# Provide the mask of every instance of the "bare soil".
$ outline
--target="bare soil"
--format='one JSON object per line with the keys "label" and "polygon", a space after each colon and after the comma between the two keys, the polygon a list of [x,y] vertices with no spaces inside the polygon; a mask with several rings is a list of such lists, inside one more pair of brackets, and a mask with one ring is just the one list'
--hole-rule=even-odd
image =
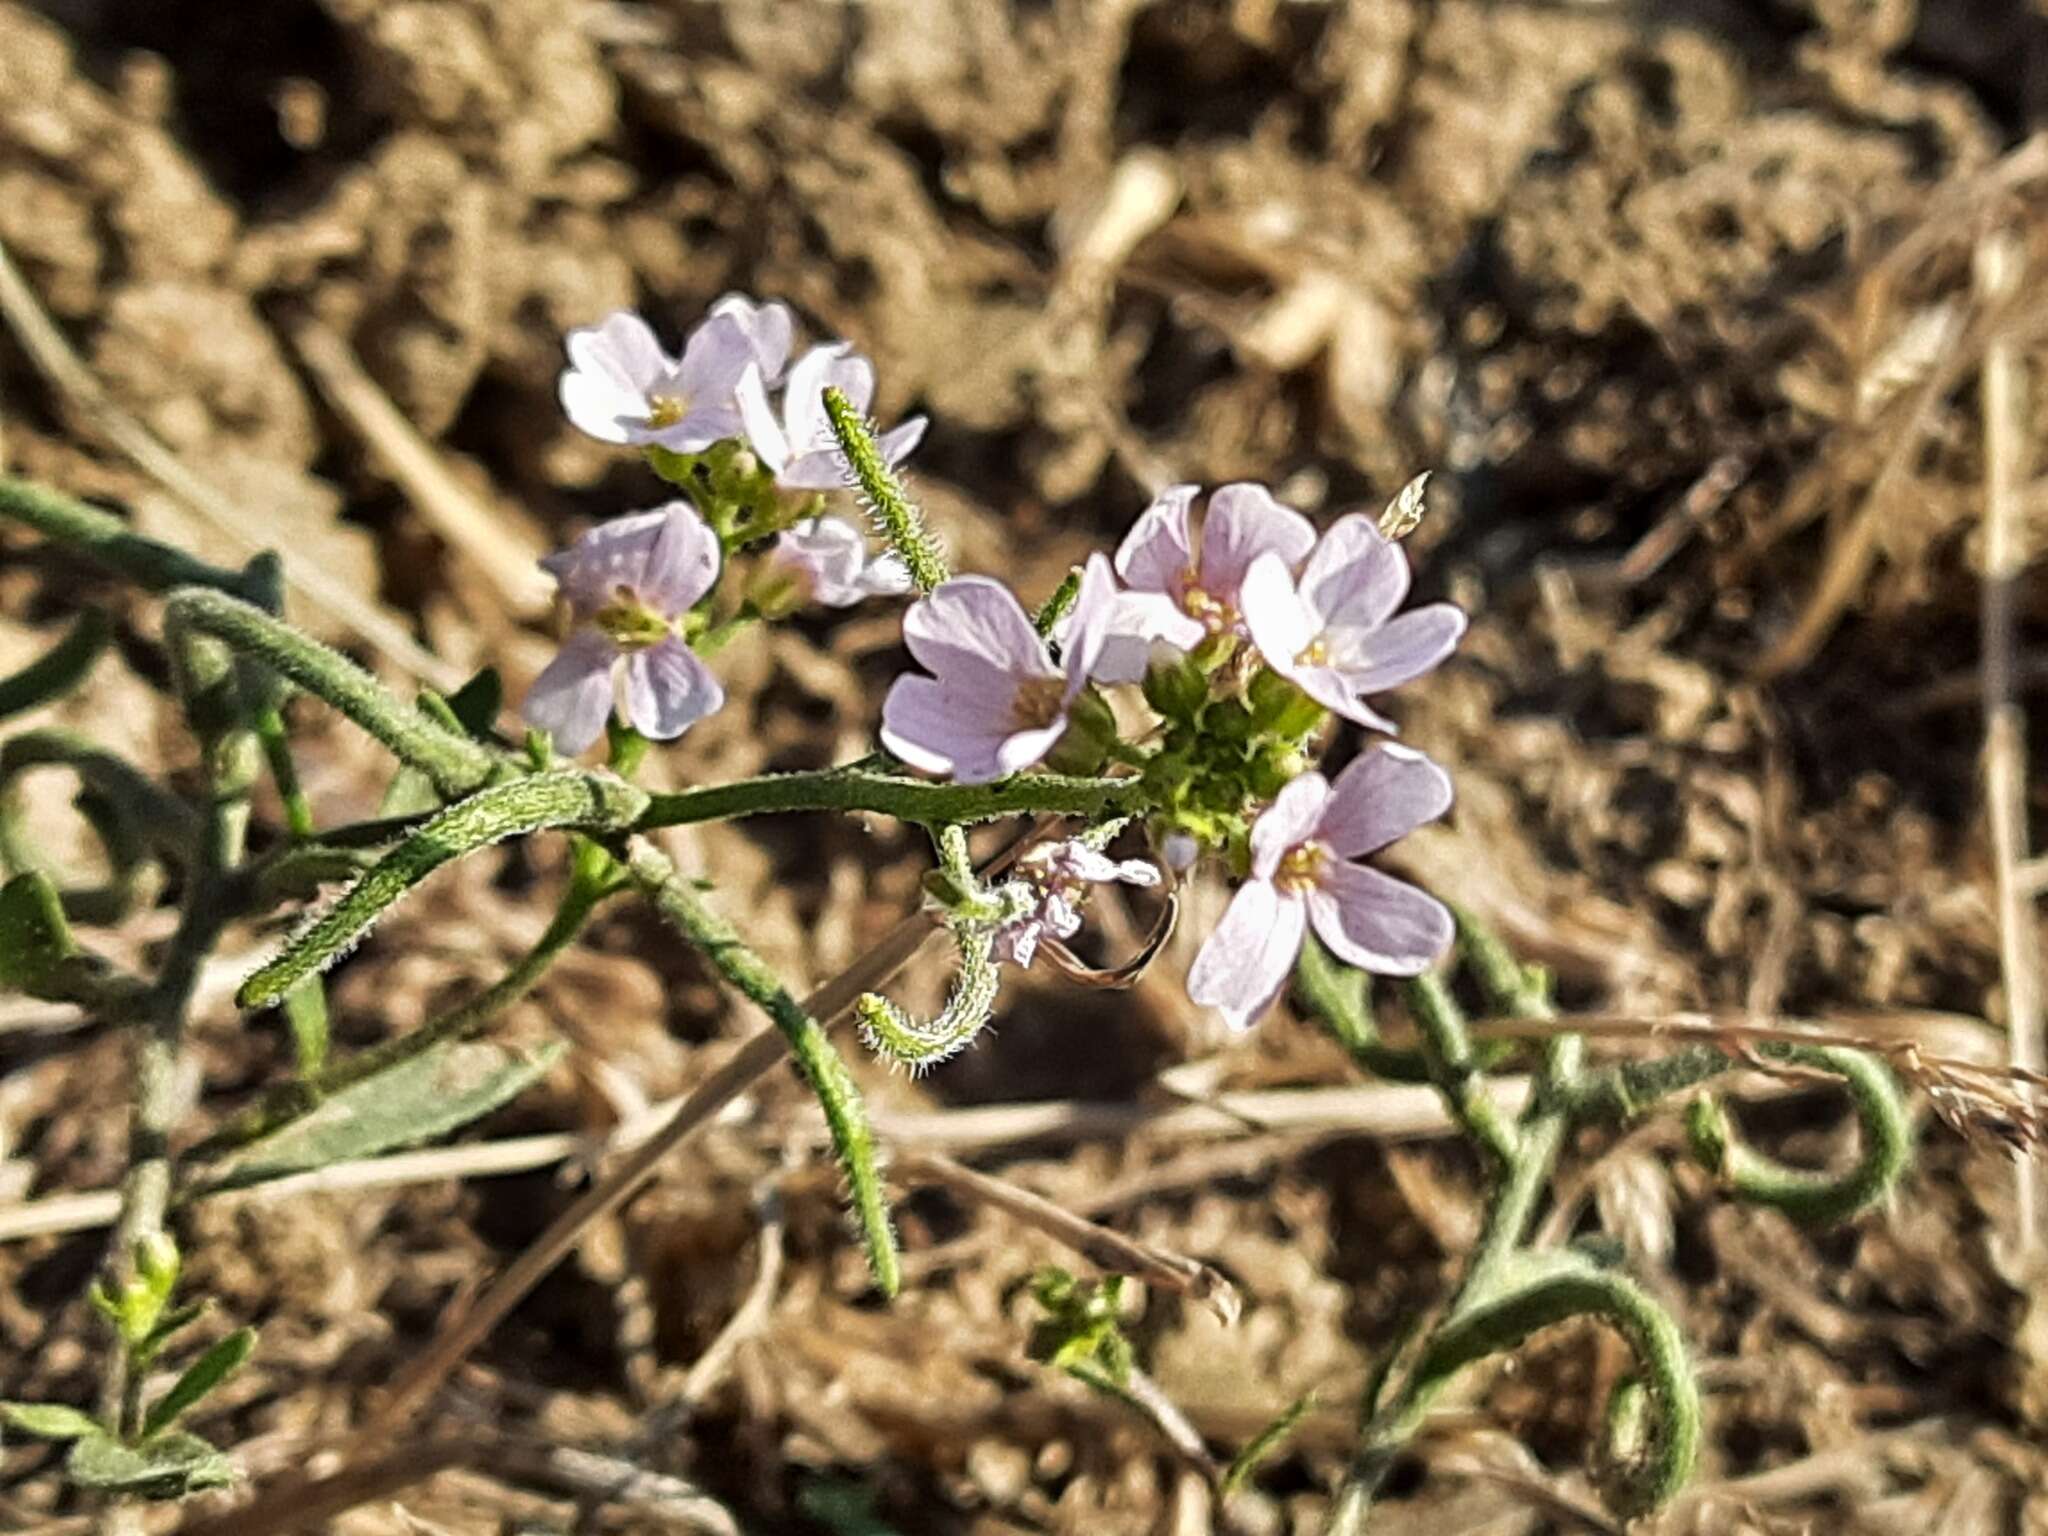
{"label": "bare soil", "polygon": [[[225,558],[271,542],[356,600],[296,590],[295,616],[377,660],[361,614],[392,621],[459,675],[491,659],[522,687],[550,648],[524,562],[600,517],[652,502],[659,483],[563,423],[552,396],[565,329],[635,304],[673,338],[721,291],[783,297],[877,359],[883,415],[932,413],[915,483],[961,563],[1040,594],[1170,480],[1263,479],[1322,520],[1435,469],[1418,582],[1476,615],[1461,657],[1399,701],[1404,734],[1454,768],[1459,810],[1403,853],[1410,871],[1494,917],[1578,1009],[1903,1016],[1928,1050],[2000,1059],[2005,1008],[1979,777],[1975,679],[1984,457],[1977,365],[1997,337],[2039,361],[2048,154],[2024,137],[2048,107],[2048,14],[2012,0],[1697,0],[1667,5],[1441,0],[793,4],[523,0],[50,0],[0,6],[0,240],[104,388],[237,509],[223,528],[113,450],[105,410],[47,385],[14,335],[0,336],[0,460]],[[1041,1236],[933,1189],[900,1192],[912,1284],[886,1308],[869,1292],[793,1082],[774,1081],[553,1277],[442,1395],[424,1437],[500,1430],[690,1479],[756,1532],[1205,1532],[1218,1520],[1203,1485],[1141,1422],[1027,1360],[1030,1274],[1067,1256]],[[1669,1123],[1571,1150],[1564,1182],[1686,1324],[1708,1386],[1709,1440],[1696,1488],[1658,1531],[2008,1532],[2048,1526],[2041,1256],[2014,1245],[2010,1153],[1921,1113],[1919,1165],[1893,1208],[1818,1237],[1724,1199]],[[1245,1532],[1315,1531],[1367,1371],[1474,1238],[1476,1163],[1461,1147],[1334,1125],[1315,1135],[1190,1144],[1153,1134],[969,1148],[971,1161],[1228,1273],[1248,1303],[1236,1326],[1155,1295],[1134,1325],[1146,1364],[1224,1455],[1309,1387],[1324,1403],[1233,1514]],[[187,1229],[196,1280],[264,1342],[212,1421],[261,1482],[346,1429],[455,1302],[574,1194],[573,1175],[548,1173],[197,1208]],[[1199,1091],[1348,1081],[1336,1051],[1284,1013],[1234,1041],[1183,1001],[1184,937],[1133,993],[1087,993],[1029,974],[973,1054],[918,1081],[859,1064],[872,1103],[895,1113],[1050,1099],[1162,1101],[1161,1072],[1198,1060]],[[757,1022],[651,924],[622,908],[503,1025],[507,1038],[568,1037],[569,1065],[469,1138],[607,1127],[710,1071]],[[1399,1475],[1383,1531],[1569,1528],[1619,1346],[1569,1329],[1479,1380]],[[708,831],[678,846],[794,984],[827,977],[915,903],[924,853],[903,829],[800,819]],[[731,652],[729,707],[661,761],[677,784],[838,760],[863,751],[898,649],[879,609]],[[341,1042],[375,1042],[487,982],[539,933],[563,869],[545,841],[460,866],[416,898],[340,975]],[[0,1199],[107,1187],[125,1155],[120,1042],[12,1029],[0,1041]],[[678,1529],[678,1514],[491,1463],[448,1471],[333,1519],[338,1533]],[[89,1400],[97,1345],[79,1293],[104,1237],[93,1231],[0,1249],[0,1397]],[[145,659],[151,606],[8,535],[0,570],[0,666],[45,649],[80,604],[106,605]],[[176,777],[193,756],[160,694],[110,667],[52,713]],[[203,1018],[200,1120],[242,1104],[284,1061],[273,1025],[239,1020],[220,986]],[[755,1280],[764,1188],[777,1191],[788,1251],[768,1322],[686,1415],[679,1384]],[[312,709],[294,719],[323,816],[365,815],[383,783],[376,754]],[[1849,1154],[1844,1107],[1819,1089],[1747,1111],[1766,1146],[1814,1164]],[[435,511],[359,411],[367,384],[421,433],[480,526]],[[31,1529],[75,1513],[45,1447],[0,1450],[0,1521]],[[2004,230],[2032,275],[2004,309],[1986,304],[1972,262]],[[2022,680],[2039,689],[2043,591],[2023,589]],[[1104,953],[1134,944],[1150,914],[1102,908]],[[117,954],[162,941],[160,911],[105,937]],[[33,805],[55,848],[69,825],[60,785]],[[221,968],[230,979],[268,936],[243,934]]]}

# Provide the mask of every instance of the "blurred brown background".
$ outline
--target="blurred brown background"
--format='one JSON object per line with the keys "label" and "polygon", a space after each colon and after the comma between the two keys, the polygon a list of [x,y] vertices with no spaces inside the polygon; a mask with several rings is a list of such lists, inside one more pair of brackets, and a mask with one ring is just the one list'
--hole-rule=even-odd
{"label": "blurred brown background", "polygon": [[[1399,700],[1405,733],[1453,767],[1460,808],[1402,855],[1412,872],[1491,914],[1581,1008],[1892,1016],[1931,1050],[1999,1060],[2007,995],[1982,798],[1977,678],[1988,473],[2009,473],[2019,560],[2038,542],[2042,388],[2000,426],[1979,409],[1986,357],[2028,382],[2042,351],[2048,15],[2015,0],[1690,0],[1686,3],[597,3],[593,0],[54,0],[0,6],[0,238],[14,265],[0,342],[0,461],[225,559],[282,547],[297,619],[401,678],[455,681],[493,660],[521,687],[550,648],[532,558],[597,519],[659,499],[648,471],[568,428],[552,398],[565,329],[637,305],[672,342],[724,290],[782,298],[877,359],[883,416],[933,414],[913,482],[960,560],[1040,595],[1169,480],[1263,479],[1322,521],[1434,469],[1418,584],[1476,613],[1461,658]],[[1209,1495],[1142,1424],[1024,1360],[1025,1277],[1060,1251],[1001,1217],[927,1190],[902,1200],[912,1284],[893,1308],[873,1304],[791,1084],[776,1083],[536,1295],[444,1398],[441,1429],[488,1424],[692,1478],[756,1531],[1202,1532]],[[2038,1258],[2014,1241],[2007,1153],[1934,1124],[1899,1208],[1818,1240],[1718,1198],[1666,1122],[1568,1160],[1563,1215],[1592,1210],[1686,1323],[1704,1364],[1711,1432],[1700,1485],[1657,1530],[2009,1532],[2048,1525]],[[976,1142],[955,1149],[1070,1206],[1224,1268],[1248,1300],[1237,1327],[1155,1297],[1134,1329],[1152,1371],[1226,1453],[1311,1385],[1326,1401],[1237,1515],[1248,1532],[1313,1531],[1364,1373],[1473,1237],[1475,1163],[1463,1149],[1337,1120],[1303,1134]],[[549,1174],[196,1211],[195,1271],[265,1343],[226,1401],[258,1476],[342,1427],[463,1286],[514,1250],[567,1195]],[[1337,1052],[1287,1015],[1234,1042],[1184,1003],[1181,941],[1131,994],[1019,977],[990,1039],[921,1082],[862,1067],[880,1111],[927,1117],[1018,1100],[1172,1103],[1172,1093],[1348,1082]],[[653,929],[622,910],[506,1026],[571,1038],[573,1065],[476,1135],[592,1131],[703,1076],[754,1023]],[[1398,1483],[1385,1531],[1571,1528],[1590,1429],[1623,1356],[1592,1331],[1564,1331],[1486,1382]],[[806,819],[708,831],[683,848],[794,984],[827,976],[913,903],[925,854],[901,828]],[[660,759],[677,784],[835,761],[864,751],[897,653],[895,613],[879,604],[721,657],[734,703]],[[337,1031],[375,1041],[490,980],[544,924],[560,849],[543,842],[468,863],[420,894],[341,975]],[[29,1050],[0,1034],[0,1180],[11,1197],[106,1186],[123,1159],[118,1041]],[[84,1397],[91,1233],[0,1248],[0,1396]],[[344,1532],[569,1530],[580,1516],[560,1484],[497,1464],[450,1473],[336,1521]],[[10,533],[0,571],[0,664],[36,655],[85,602],[149,634],[154,613],[84,570],[24,562]],[[779,1181],[788,1243],[768,1320],[690,1417],[652,1419],[760,1272],[762,1181]],[[51,713],[175,773],[191,750],[155,693],[106,668],[90,694]],[[270,1025],[237,1021],[221,985],[203,1022],[208,1110],[239,1104],[283,1059]],[[308,709],[306,771],[324,816],[364,814],[381,786],[374,753]],[[1757,1107],[1750,1128],[1787,1156],[1846,1156],[1840,1108],[1821,1092]],[[0,1516],[28,1527],[62,1512],[44,1450],[0,1451]],[[582,1530],[691,1529],[672,1508],[612,1499]],[[2038,587],[2020,579],[2021,689],[2043,678]],[[1150,917],[1101,904],[1102,952],[1127,952]],[[116,954],[163,937],[155,914],[107,938]]]}

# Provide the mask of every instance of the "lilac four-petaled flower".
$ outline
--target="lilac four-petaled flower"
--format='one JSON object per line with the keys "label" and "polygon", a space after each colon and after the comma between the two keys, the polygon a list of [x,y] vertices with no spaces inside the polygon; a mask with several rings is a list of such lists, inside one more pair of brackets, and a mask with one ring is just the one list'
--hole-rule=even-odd
{"label": "lilac four-petaled flower", "polygon": [[586,433],[605,442],[657,446],[679,453],[697,452],[743,431],[737,389],[748,370],[769,381],[779,376],[787,359],[793,330],[792,311],[780,303],[758,304],[737,294],[720,299],[687,339],[680,358],[668,354],[644,319],[628,310],[613,313],[595,326],[571,331],[565,344],[570,363],[559,379],[559,399],[571,423]]}
{"label": "lilac four-petaled flower", "polygon": [[627,720],[647,738],[669,740],[723,705],[723,687],[681,636],[677,622],[716,584],[721,559],[718,538],[687,503],[673,502],[657,509],[600,524],[566,550],[543,559],[540,564],[556,579],[574,626],[562,649],[535,680],[521,709],[528,723],[551,732],[558,749],[572,756],[583,751],[603,733],[614,704],[617,672],[623,672]]}
{"label": "lilac four-petaled flower", "polygon": [[1326,532],[1296,581],[1283,561],[1269,552],[1254,560],[1241,588],[1244,620],[1265,664],[1329,709],[1357,723],[1391,733],[1395,726],[1365,703],[1367,697],[1419,677],[1449,656],[1466,628],[1466,615],[1451,603],[1437,603],[1394,616],[1410,587],[1410,569],[1400,548],[1378,532],[1372,517],[1358,512],[1341,519]]}
{"label": "lilac four-petaled flower", "polygon": [[979,575],[945,581],[908,610],[903,626],[910,655],[932,674],[899,677],[883,701],[883,745],[909,765],[971,784],[996,780],[1043,760],[1066,729],[1070,712],[1098,658],[1114,593],[1108,562],[1099,553],[1089,559],[1068,622],[1063,653],[1058,662],[1014,595],[1003,584]]}
{"label": "lilac four-petaled flower", "polygon": [[995,958],[1028,968],[1042,942],[1049,938],[1062,940],[1072,937],[1082,925],[1081,909],[1089,884],[1119,883],[1149,888],[1159,883],[1158,868],[1144,860],[1115,860],[1077,838],[1039,846],[1021,857],[1015,867],[1016,881],[1028,892],[1029,906],[999,926],[994,936]]}
{"label": "lilac four-petaled flower", "polygon": [[772,571],[794,583],[799,598],[832,607],[848,607],[874,596],[897,595],[909,591],[913,580],[901,556],[891,551],[878,556],[871,555],[866,536],[852,523],[829,515],[799,522],[779,535],[767,558]]}
{"label": "lilac four-petaled flower", "polygon": [[[765,367],[746,368],[736,382],[736,400],[748,441],[782,488],[803,490],[831,490],[847,485],[847,463],[831,427],[822,396],[827,387],[838,388],[855,412],[864,417],[875,393],[875,371],[870,361],[843,342],[810,348],[790,370],[779,416],[768,397],[774,374]],[[893,468],[912,452],[924,434],[927,419],[916,415],[880,436],[876,443],[885,461]]]}
{"label": "lilac four-petaled flower", "polygon": [[1262,486],[1247,483],[1222,486],[1209,497],[1198,548],[1190,529],[1191,507],[1200,487],[1180,484],[1161,491],[1127,535],[1115,556],[1115,569],[1127,588],[1118,594],[1096,676],[1106,682],[1134,682],[1145,674],[1155,642],[1190,651],[1211,635],[1241,632],[1243,582],[1256,559],[1270,554],[1290,570],[1305,558],[1316,541],[1313,527],[1303,515],[1281,504]]}
{"label": "lilac four-petaled flower", "polygon": [[1450,808],[1451,782],[1442,769],[1418,752],[1395,744],[1380,744],[1359,757],[1333,783],[1312,771],[1294,778],[1257,820],[1250,834],[1251,872],[1208,937],[1188,974],[1189,995],[1197,1003],[1218,1008],[1233,1028],[1246,1029],[1276,1000],[1287,983],[1308,928],[1341,960],[1368,971],[1401,976],[1420,974],[1446,949],[1453,935],[1452,917],[1443,905],[1413,886],[1351,861],[1381,849]]}

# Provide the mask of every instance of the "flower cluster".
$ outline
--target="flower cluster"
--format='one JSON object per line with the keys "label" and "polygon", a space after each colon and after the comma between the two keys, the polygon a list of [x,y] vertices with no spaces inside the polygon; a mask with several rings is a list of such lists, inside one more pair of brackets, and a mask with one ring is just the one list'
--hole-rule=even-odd
{"label": "flower cluster", "polygon": [[[1417,974],[1449,944],[1450,914],[1430,896],[1359,862],[1449,808],[1448,776],[1414,750],[1377,743],[1330,781],[1313,764],[1333,717],[1392,734],[1372,700],[1440,664],[1463,634],[1464,614],[1443,602],[1401,612],[1411,584],[1407,559],[1377,518],[1354,512],[1322,530],[1259,485],[1173,486],[1156,496],[1114,553],[1086,560],[1065,607],[1033,615],[1003,583],[979,574],[946,579],[913,544],[876,556],[860,528],[826,513],[823,493],[856,473],[825,404],[834,389],[860,418],[875,395],[874,366],[842,341],[792,354],[795,320],[784,305],[721,298],[673,357],[638,316],[622,313],[569,337],[559,396],[571,422],[600,441],[634,445],[688,498],[600,526],[543,565],[557,580],[571,633],[526,699],[525,716],[573,754],[599,738],[622,691],[626,720],[645,738],[670,739],[722,705],[724,692],[703,658],[744,625],[815,603],[837,606],[910,591],[912,567],[928,589],[905,613],[903,638],[918,669],[895,680],[882,704],[880,741],[902,765],[973,787],[1034,770],[1135,781],[1135,804],[1166,867],[1183,873],[1209,855],[1241,881],[1189,974],[1191,997],[1245,1028],[1277,998],[1310,931],[1344,962],[1384,974]],[[1046,941],[1072,937],[1091,884],[1158,882],[1153,863],[1107,857],[1098,830],[1030,855],[994,893],[960,892],[958,919],[979,924],[994,959],[1027,966]],[[849,437],[876,505],[900,498],[889,475],[923,437],[921,416],[871,438]],[[723,580],[735,557],[749,564],[741,581]]]}
{"label": "flower cluster", "polygon": [[[1368,513],[1349,514],[1323,533],[1257,485],[1220,487],[1208,499],[1198,538],[1192,524],[1199,488],[1179,485],[1159,494],[1110,560],[1095,554],[1084,568],[1057,654],[1009,589],[983,576],[950,580],[911,607],[904,623],[908,650],[926,672],[900,677],[883,703],[883,742],[907,764],[969,783],[998,779],[1036,765],[1086,774],[1115,759],[1144,776],[1154,832],[1168,866],[1184,870],[1209,849],[1246,877],[1190,973],[1191,996],[1244,1028],[1279,996],[1309,930],[1346,962],[1384,974],[1417,974],[1443,952],[1453,932],[1447,909],[1417,889],[1356,862],[1449,808],[1449,778],[1423,755],[1392,743],[1371,747],[1332,783],[1309,766],[1310,744],[1333,714],[1382,732],[1394,729],[1368,700],[1430,670],[1451,653],[1465,628],[1463,613],[1446,603],[1398,613],[1411,581],[1405,556]],[[1115,712],[1097,688],[1134,683],[1158,718],[1136,743],[1119,739]],[[1074,861],[1062,878],[1058,921],[1065,925],[1086,882],[1132,878],[1098,854],[1099,865]],[[1003,957],[1025,964],[1045,924],[1026,924]]]}
{"label": "flower cluster", "polygon": [[[672,357],[640,315],[622,311],[568,336],[558,396],[570,422],[594,439],[646,449],[651,464],[691,498],[603,524],[541,564],[555,578],[571,625],[565,644],[528,693],[522,713],[565,753],[581,753],[602,735],[622,686],[626,720],[643,736],[666,741],[720,707],[725,694],[699,655],[739,623],[784,615],[810,602],[837,607],[909,590],[909,574],[893,552],[875,556],[858,526],[824,513],[821,492],[846,485],[847,469],[824,412],[823,391],[836,387],[863,413],[875,392],[873,365],[843,341],[814,346],[790,364],[795,323],[787,306],[730,295],[719,300]],[[709,610],[729,556],[761,545],[735,610],[719,622]],[[897,464],[917,445],[926,424],[920,416],[880,439],[888,463]]]}

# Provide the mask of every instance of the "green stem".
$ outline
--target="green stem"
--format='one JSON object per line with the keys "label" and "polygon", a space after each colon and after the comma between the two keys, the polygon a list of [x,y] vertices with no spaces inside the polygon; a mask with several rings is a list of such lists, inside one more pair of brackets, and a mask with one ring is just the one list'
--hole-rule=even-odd
{"label": "green stem", "polygon": [[1373,1076],[1393,1082],[1430,1082],[1429,1065],[1420,1052],[1385,1044],[1367,1001],[1367,977],[1360,970],[1340,964],[1312,934],[1304,945],[1295,970],[1295,985],[1304,1003],[1360,1069]]}
{"label": "green stem", "polygon": [[876,1283],[885,1295],[895,1296],[902,1280],[895,1240],[877,1167],[873,1139],[859,1091],[823,1028],[780,982],[763,959],[746,945],[732,925],[709,907],[696,887],[647,839],[636,837],[627,842],[622,855],[632,877],[671,926],[700,951],[726,981],[765,1012],[784,1037],[801,1073],[818,1099],[851,1193],[852,1208]]}
{"label": "green stem", "polygon": [[314,1108],[321,1098],[404,1063],[443,1043],[469,1039],[483,1030],[495,1018],[529,994],[582,931],[601,902],[618,890],[615,865],[602,849],[581,839],[569,887],[546,931],[508,973],[478,995],[408,1033],[326,1067],[309,1082],[291,1083],[225,1124],[190,1154],[195,1159],[212,1159],[273,1134]]}
{"label": "green stem", "polygon": [[1742,1200],[1776,1207],[1796,1220],[1819,1227],[1847,1221],[1882,1199],[1902,1174],[1910,1156],[1910,1125],[1895,1083],[1886,1068],[1870,1056],[1845,1049],[1769,1041],[1758,1046],[1759,1054],[1839,1076],[1857,1112],[1862,1147],[1856,1161],[1842,1173],[1796,1168],[1778,1162],[1740,1142],[1722,1104],[1710,1094],[1696,1099],[1688,1110],[1688,1129],[1694,1154]]}
{"label": "green stem", "polygon": [[166,608],[167,633],[185,629],[219,638],[240,656],[267,666],[304,690],[323,699],[386,746],[404,762],[425,774],[444,798],[453,799],[477,789],[504,770],[499,756],[480,744],[439,725],[417,709],[401,703],[364,670],[339,653],[298,632],[256,606],[216,591],[188,588],[172,593]]}
{"label": "green stem", "polygon": [[1423,1042],[1423,1054],[1445,1103],[1469,1135],[1503,1168],[1513,1165],[1517,1155],[1517,1134],[1486,1087],[1466,1031],[1464,1017],[1441,976],[1428,972],[1409,981],[1406,993]]}
{"label": "green stem", "polygon": [[1046,774],[1022,774],[990,784],[951,784],[840,768],[752,778],[714,787],[653,795],[637,830],[771,813],[806,811],[837,811],[881,814],[928,826],[971,823],[1024,814],[1059,814],[1090,818],[1134,814],[1143,808],[1145,788],[1140,780],[1072,777]]}
{"label": "green stem", "polygon": [[436,815],[401,845],[387,853],[328,910],[246,980],[237,995],[240,1007],[267,1007],[307,977],[326,970],[352,948],[396,901],[443,864],[506,838],[546,829],[618,832],[633,824],[648,802],[644,793],[611,776],[562,771],[513,780],[479,791]]}
{"label": "green stem", "polygon": [[28,666],[0,681],[0,719],[10,718],[61,697],[82,681],[112,639],[112,621],[97,607],[84,610],[61,641]]}
{"label": "green stem", "polygon": [[[163,1236],[174,1181],[169,1142],[184,1105],[181,1064],[187,1015],[201,966],[232,914],[224,895],[244,851],[258,755],[253,736],[222,704],[234,700],[232,660],[224,647],[182,631],[173,635],[173,661],[188,714],[200,736],[207,799],[202,830],[182,911],[134,1043],[135,1096],[130,1128],[130,1166],[122,1186],[121,1210],[108,1256],[109,1291],[116,1295],[132,1276],[137,1244]],[[119,1347],[110,1350],[102,1381],[102,1417],[132,1440],[141,1426],[140,1374]]]}
{"label": "green stem", "polygon": [[32,527],[53,540],[72,547],[112,571],[155,593],[181,587],[203,587],[260,600],[262,583],[247,572],[230,571],[195,559],[176,549],[137,534],[122,518],[45,488],[16,478],[0,476],[0,515]]}

